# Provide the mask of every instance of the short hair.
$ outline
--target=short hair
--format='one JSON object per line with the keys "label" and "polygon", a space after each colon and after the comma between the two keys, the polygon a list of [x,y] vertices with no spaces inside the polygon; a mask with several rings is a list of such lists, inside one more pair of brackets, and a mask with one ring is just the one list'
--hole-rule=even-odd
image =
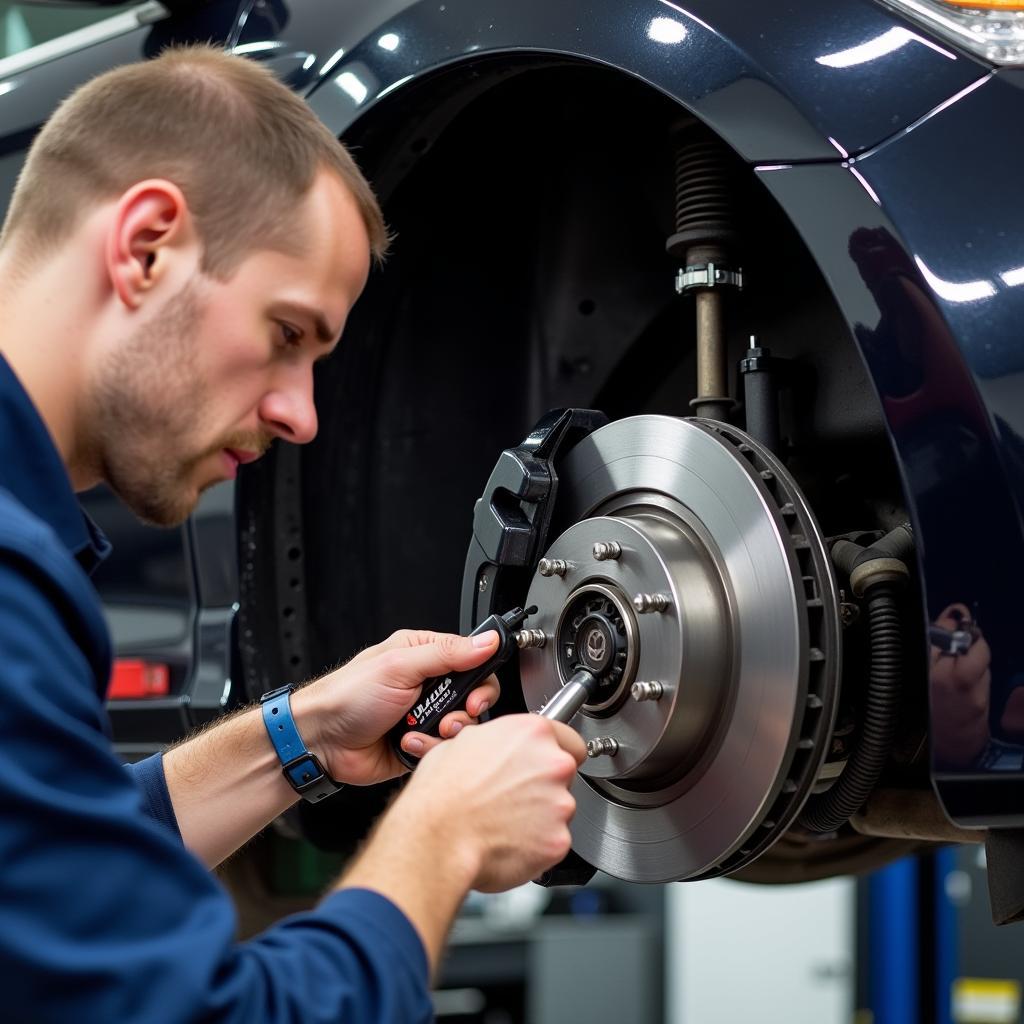
{"label": "short hair", "polygon": [[223,279],[253,250],[294,248],[290,218],[322,167],[334,172],[353,195],[365,224],[374,258],[381,260],[388,246],[388,233],[375,195],[347,150],[296,94],[255,61],[202,45],[167,49],[156,59],[115,67],[84,84],[61,103],[33,142],[13,193],[0,240],[1,247],[16,236],[30,262],[56,249],[75,229],[91,205],[117,197],[137,182],[154,177],[173,181],[185,195],[203,247],[202,271]]}

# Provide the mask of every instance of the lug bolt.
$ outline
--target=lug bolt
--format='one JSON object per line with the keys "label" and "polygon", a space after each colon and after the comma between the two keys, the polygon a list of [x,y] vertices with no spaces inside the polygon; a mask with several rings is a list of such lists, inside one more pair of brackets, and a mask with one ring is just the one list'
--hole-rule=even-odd
{"label": "lug bolt", "polygon": [[541,648],[545,645],[547,637],[542,629],[526,629],[515,633],[516,643],[520,649],[533,648]]}
{"label": "lug bolt", "polygon": [[586,750],[588,757],[609,756],[613,756],[618,753],[619,746],[618,742],[614,738],[608,737],[601,737],[588,741]]}
{"label": "lug bolt", "polygon": [[620,543],[616,541],[595,543],[592,550],[593,558],[598,561],[609,560],[616,560],[622,555],[622,549]]}
{"label": "lug bolt", "polygon": [[630,691],[633,700],[639,702],[660,700],[664,693],[664,689],[662,683],[657,681],[650,681],[642,682],[638,681],[633,684]]}
{"label": "lug bolt", "polygon": [[542,558],[538,564],[538,571],[542,576],[547,577],[555,576],[564,577],[569,569],[569,563],[561,559],[554,559]]}
{"label": "lug bolt", "polygon": [[635,596],[633,600],[634,607],[638,613],[661,612],[665,611],[671,604],[671,600],[669,596],[661,593],[649,594],[640,593]]}

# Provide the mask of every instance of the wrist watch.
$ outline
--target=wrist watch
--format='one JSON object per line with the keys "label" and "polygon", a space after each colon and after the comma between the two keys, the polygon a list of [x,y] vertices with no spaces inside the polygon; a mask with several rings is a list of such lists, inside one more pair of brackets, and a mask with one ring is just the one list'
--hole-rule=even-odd
{"label": "wrist watch", "polygon": [[263,720],[272,744],[282,765],[282,773],[294,790],[308,802],[317,803],[341,789],[343,785],[331,778],[315,755],[307,750],[294,721],[290,706],[290,694],[296,687],[289,685],[265,693],[260,699]]}

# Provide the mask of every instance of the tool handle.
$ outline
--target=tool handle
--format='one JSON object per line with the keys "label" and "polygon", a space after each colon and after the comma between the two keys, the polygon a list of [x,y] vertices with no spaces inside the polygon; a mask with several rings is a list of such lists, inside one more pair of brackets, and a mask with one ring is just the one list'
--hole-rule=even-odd
{"label": "tool handle", "polygon": [[540,716],[567,724],[571,721],[580,710],[592,697],[597,685],[597,678],[588,669],[580,668],[548,702],[539,712]]}
{"label": "tool handle", "polygon": [[933,624],[929,629],[929,639],[931,644],[939,649],[941,653],[954,656],[966,654],[977,638],[977,632],[963,629],[951,630]]}
{"label": "tool handle", "polygon": [[420,697],[404,718],[391,729],[388,735],[389,743],[396,756],[407,768],[414,769],[421,759],[405,751],[401,746],[401,741],[407,733],[415,731],[430,736],[438,736],[442,719],[451,712],[465,708],[465,702],[471,692],[490,675],[505,663],[518,648],[514,630],[526,617],[522,609],[517,608],[503,616],[495,614],[488,617],[468,635],[475,636],[493,630],[499,633],[499,645],[497,651],[482,664],[472,669],[429,679],[424,682]]}

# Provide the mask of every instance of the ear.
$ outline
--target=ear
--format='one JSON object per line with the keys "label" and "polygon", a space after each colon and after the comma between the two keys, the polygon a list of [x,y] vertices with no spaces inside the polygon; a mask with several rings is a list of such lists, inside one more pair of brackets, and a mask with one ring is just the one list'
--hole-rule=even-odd
{"label": "ear", "polygon": [[138,183],[125,192],[118,200],[106,240],[106,269],[113,289],[123,304],[130,309],[137,309],[142,303],[146,294],[166,273],[175,249],[192,240],[192,223],[185,196],[176,185],[166,180],[154,179]]}

